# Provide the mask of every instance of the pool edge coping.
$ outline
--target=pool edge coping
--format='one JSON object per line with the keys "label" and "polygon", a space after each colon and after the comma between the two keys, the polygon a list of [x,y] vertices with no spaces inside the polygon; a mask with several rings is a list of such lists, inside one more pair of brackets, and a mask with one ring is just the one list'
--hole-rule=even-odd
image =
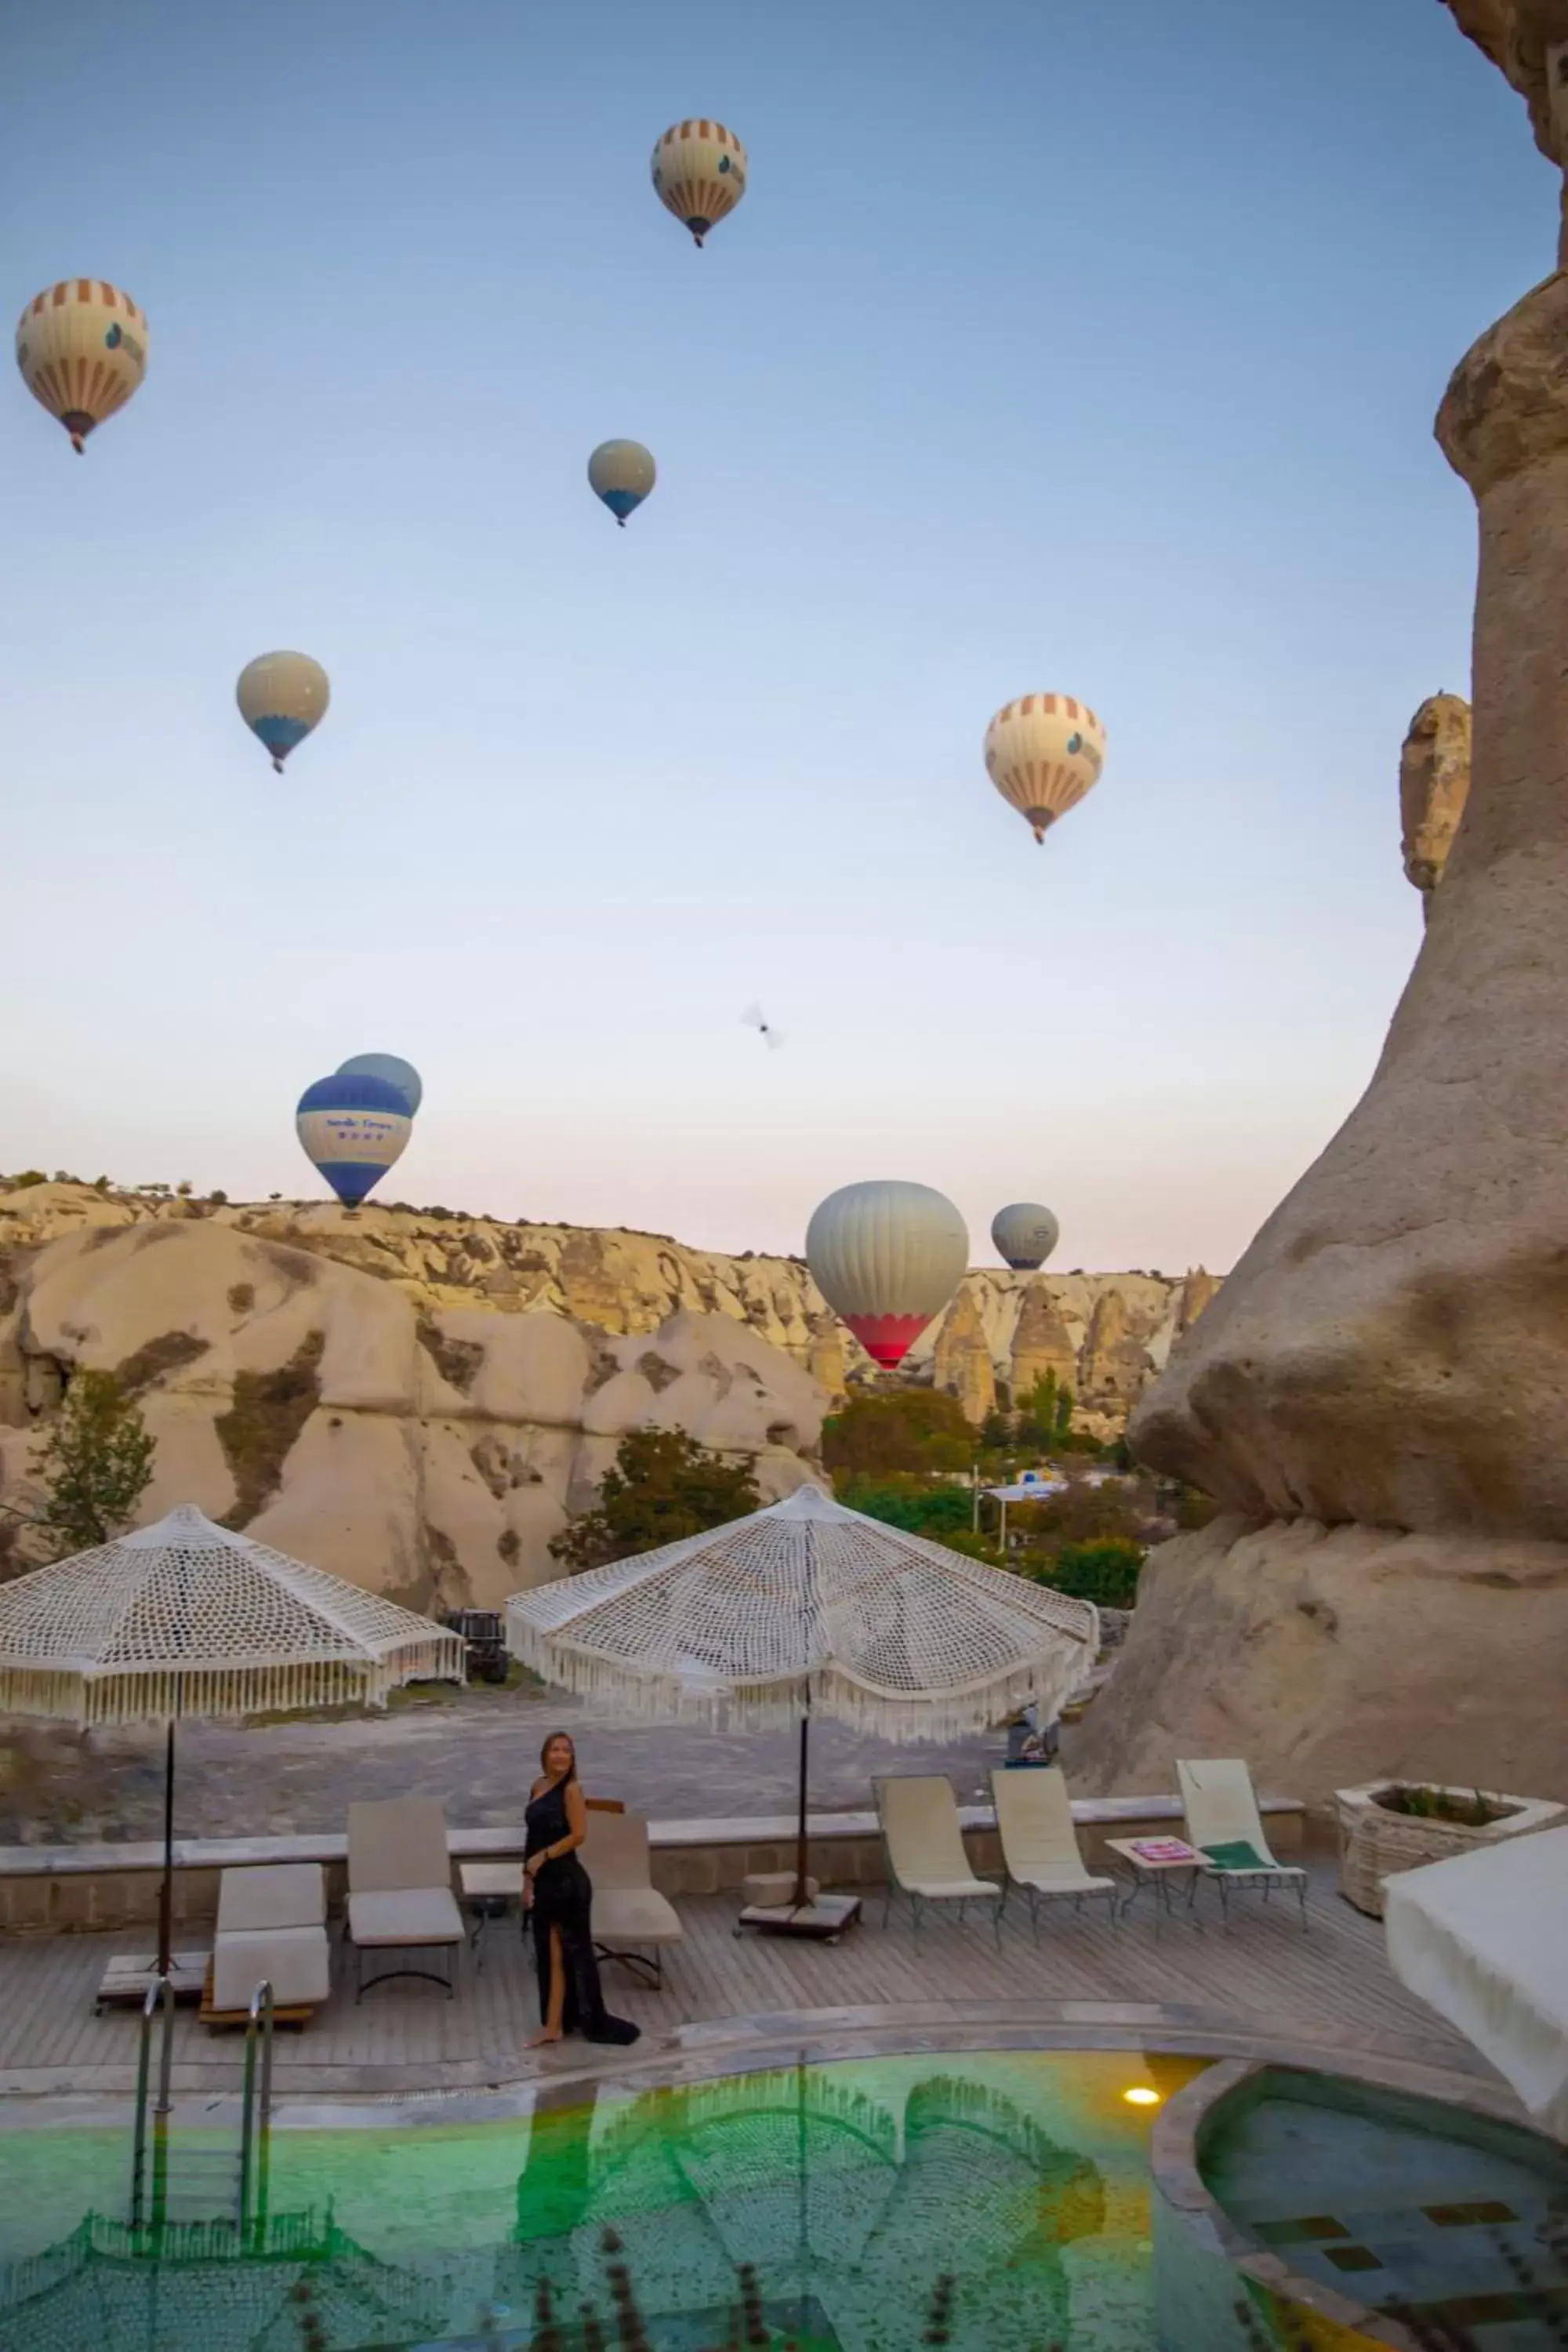
{"label": "pool edge coping", "polygon": [[[368,2089],[331,2085],[287,2092],[276,2101],[274,2130],[435,2127],[520,2120],[539,2107],[576,2104],[591,2095],[640,2093],[787,2067],[886,2056],[1029,2052],[1061,2054],[1155,2051],[1163,2054],[1207,2058],[1237,2076],[1270,2064],[1321,2072],[1474,2108],[1489,2119],[1530,2127],[1529,2118],[1509,2087],[1455,2063],[1438,2063],[1368,2040],[1285,2033],[1174,2005],[1037,2001],[908,2003],[878,2010],[810,2009],[705,2021],[630,2057],[618,2048],[614,2056],[469,2084],[428,2083]],[[131,2126],[133,2104],[130,2089],[118,2084],[0,2088],[0,2130]],[[191,2130],[232,2127],[241,2113],[238,2091],[183,2083],[175,2067],[174,2123]],[[1156,2120],[1151,2156],[1173,2107],[1188,2100],[1196,2084],[1173,2095]]]}

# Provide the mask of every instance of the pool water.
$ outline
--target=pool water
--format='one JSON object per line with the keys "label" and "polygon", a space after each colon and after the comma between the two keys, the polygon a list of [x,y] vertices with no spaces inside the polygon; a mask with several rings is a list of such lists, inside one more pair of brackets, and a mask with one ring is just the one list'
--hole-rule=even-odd
{"label": "pool water", "polygon": [[[639,2095],[605,2090],[589,2103],[543,2106],[519,2121],[443,2126],[438,2102],[351,2129],[273,2134],[264,2231],[254,2252],[237,2255],[219,2196],[191,2185],[204,2152],[188,2132],[174,2137],[164,2226],[133,2242],[127,2225],[128,2134],[35,2128],[0,2132],[0,2352],[402,2352],[435,2346],[588,2352],[606,2342],[690,2352],[742,2344],[826,2352],[909,2352],[931,2340],[978,2352],[1144,2352],[1153,2344],[1148,2142],[1154,2108],[1125,2101],[1129,2087],[1172,2092],[1203,2063],[1114,2053],[1022,2053],[887,2058],[782,2070]],[[216,2179],[226,2142],[209,2150]]]}
{"label": "pool water", "polygon": [[1568,2150],[1508,2128],[1451,2118],[1424,2100],[1320,2076],[1269,2072],[1257,2095],[1219,2108],[1201,2166],[1207,2187],[1233,2219],[1298,2273],[1373,2309],[1405,2312],[1442,2343],[1460,2342],[1479,2352],[1545,2352],[1568,2341]]}

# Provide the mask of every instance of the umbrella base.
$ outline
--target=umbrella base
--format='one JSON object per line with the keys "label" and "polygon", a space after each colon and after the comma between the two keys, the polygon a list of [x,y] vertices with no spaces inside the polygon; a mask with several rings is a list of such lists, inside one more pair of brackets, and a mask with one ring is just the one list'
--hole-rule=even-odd
{"label": "umbrella base", "polygon": [[[96,2007],[122,2004],[140,2008],[149,1990],[158,1982],[157,1955],[117,1956],[110,1960],[96,1997]],[[171,1955],[171,1978],[175,2001],[202,2000],[211,1953],[205,1950],[175,1952]]]}
{"label": "umbrella base", "polygon": [[735,1934],[750,1927],[766,1933],[802,1937],[832,1942],[860,1916],[861,1899],[858,1895],[818,1895],[815,1900],[804,1906],[748,1906],[742,1911]]}

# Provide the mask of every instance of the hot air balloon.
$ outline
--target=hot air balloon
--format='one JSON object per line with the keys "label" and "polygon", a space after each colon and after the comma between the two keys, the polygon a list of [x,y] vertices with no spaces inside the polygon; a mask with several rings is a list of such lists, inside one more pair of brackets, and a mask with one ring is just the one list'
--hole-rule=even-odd
{"label": "hot air balloon", "polygon": [[689,119],[670,127],[656,144],[651,160],[652,183],[663,205],[689,229],[699,248],[710,227],[734,209],[745,193],[749,166],[746,152],[738,138],[722,125],[709,119]]}
{"label": "hot air balloon", "polygon": [[381,1079],[395,1087],[405,1098],[410,1118],[416,1116],[422,1101],[422,1079],[414,1066],[399,1056],[378,1053],[369,1053],[352,1057],[340,1066],[337,1075],[344,1076],[363,1076]]}
{"label": "hot air balloon", "polygon": [[73,447],[81,455],[87,436],[131,398],[142,383],[146,368],[148,329],[145,316],[129,296],[104,281],[80,278],[64,280],[35,297],[18,321],[16,360],[29,391],[68,433]]}
{"label": "hot air balloon", "polygon": [[1036,1270],[1050,1256],[1059,1238],[1059,1223],[1048,1208],[1037,1203],[1017,1202],[1000,1209],[992,1222],[991,1234],[994,1244],[1008,1266],[1016,1270]]}
{"label": "hot air balloon", "polygon": [[345,1206],[357,1206],[405,1150],[413,1121],[405,1094],[381,1077],[339,1073],[314,1082],[300,1097],[297,1109],[296,1130],[304,1151]]}
{"label": "hot air balloon", "polygon": [[658,476],[653,455],[643,446],[632,440],[619,439],[601,443],[590,456],[587,471],[591,488],[621,526],[651,492]]}
{"label": "hot air balloon", "polygon": [[1035,693],[1005,705],[991,720],[984,740],[984,762],[996,790],[1029,822],[1037,843],[1043,842],[1047,828],[1084,797],[1100,777],[1106,737],[1100,719],[1086,706],[1066,695]]}
{"label": "hot air balloon", "polygon": [[854,1183],[832,1193],[813,1212],[805,1244],[809,1269],[825,1298],[879,1364],[895,1369],[923,1328],[949,1302],[967,1267],[969,1237],[959,1212],[943,1195],[929,1187],[908,1181],[886,1181]]}
{"label": "hot air balloon", "polygon": [[319,725],[330,704],[330,684],[325,671],[310,657],[299,653],[280,651],[260,656],[247,665],[237,682],[237,698],[243,719],[271,755],[274,772],[282,775],[287,756]]}

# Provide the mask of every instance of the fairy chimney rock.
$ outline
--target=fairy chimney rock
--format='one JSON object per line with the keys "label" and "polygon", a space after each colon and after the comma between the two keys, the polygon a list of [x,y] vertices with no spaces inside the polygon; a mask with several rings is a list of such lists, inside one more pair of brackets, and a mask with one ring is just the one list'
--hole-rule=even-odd
{"label": "fairy chimney rock", "polygon": [[1067,1325],[1046,1282],[1033,1282],[1026,1292],[1016,1332],[1011,1360],[1012,1381],[1015,1398],[1021,1401],[1047,1375],[1053,1376],[1058,1388],[1076,1388],[1079,1377],[1077,1350]]}
{"label": "fairy chimney rock", "polygon": [[977,1303],[971,1289],[961,1289],[942,1325],[933,1354],[933,1377],[935,1385],[958,1398],[968,1420],[978,1424],[994,1409],[996,1399],[992,1357]]}
{"label": "fairy chimney rock", "polygon": [[1422,892],[1429,912],[1429,897],[1440,879],[1465,806],[1470,784],[1471,712],[1469,704],[1459,696],[1446,692],[1426,698],[1415,714],[1401,750],[1399,780],[1404,868],[1408,880]]}

